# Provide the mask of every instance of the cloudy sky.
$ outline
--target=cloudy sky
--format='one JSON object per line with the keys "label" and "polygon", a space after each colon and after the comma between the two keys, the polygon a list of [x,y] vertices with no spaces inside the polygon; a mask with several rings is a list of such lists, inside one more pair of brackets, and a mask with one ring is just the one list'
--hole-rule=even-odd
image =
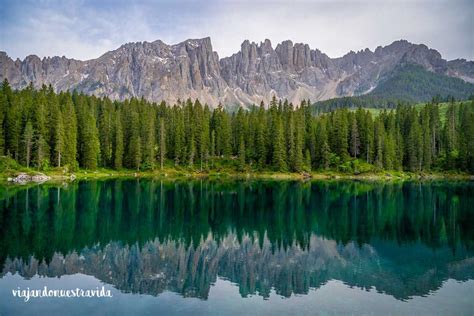
{"label": "cloudy sky", "polygon": [[211,37],[214,49],[223,58],[239,50],[241,42],[246,39],[257,42],[269,37],[274,47],[283,40],[290,39],[294,42],[303,42],[326,53],[331,57],[339,57],[351,50],[359,50],[367,47],[373,50],[380,45],[385,45],[402,38],[415,43],[423,43],[438,50],[447,59],[464,58],[474,60],[474,0],[358,0],[351,1],[335,0],[277,1],[273,0],[247,1],[112,1],[54,1],[42,0],[36,1],[0,0],[0,50],[5,51],[13,58],[22,58],[32,53],[41,57],[57,55],[81,59],[94,58],[127,42],[162,40],[167,43],[174,44],[189,38]]}

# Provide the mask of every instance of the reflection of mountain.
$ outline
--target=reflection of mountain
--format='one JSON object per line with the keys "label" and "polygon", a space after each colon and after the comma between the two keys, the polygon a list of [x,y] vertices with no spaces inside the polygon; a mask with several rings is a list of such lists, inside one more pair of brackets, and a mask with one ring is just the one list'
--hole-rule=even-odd
{"label": "reflection of mountain", "polygon": [[18,273],[24,277],[29,278],[37,274],[50,277],[62,276],[66,274],[83,273],[93,276],[126,292],[142,293],[156,295],[166,290],[180,293],[184,296],[207,298],[211,285],[218,275],[238,284],[242,296],[257,293],[265,297],[269,295],[272,288],[279,294],[287,297],[293,294],[307,294],[310,288],[317,288],[329,280],[338,279],[349,285],[368,289],[372,287],[400,299],[406,299],[411,296],[424,295],[441,287],[443,281],[447,279],[465,280],[474,278],[474,258],[470,258],[464,253],[454,258],[449,249],[445,248],[433,251],[420,244],[401,248],[391,242],[379,242],[376,246],[366,245],[359,247],[352,242],[344,245],[312,235],[309,249],[303,249],[295,244],[285,249],[281,248],[273,251],[270,241],[266,237],[261,247],[256,239],[247,236],[240,242],[235,234],[231,233],[218,242],[210,235],[196,247],[186,247],[182,242],[170,241],[161,243],[158,239],[145,243],[141,248],[137,244],[125,247],[118,242],[113,242],[103,247],[86,248],[78,254],[74,252],[65,256],[56,253],[48,264],[32,257],[26,262],[20,259],[6,260],[3,273]]}
{"label": "reflection of mountain", "polygon": [[206,298],[212,283],[220,276],[237,283],[243,296],[254,293],[267,297],[272,287],[283,296],[306,293],[310,287],[319,287],[330,279],[338,279],[350,285],[365,288],[374,287],[399,299],[425,294],[440,287],[445,279],[465,280],[474,278],[474,262],[472,249],[474,186],[468,183],[454,184],[431,183],[425,184],[372,184],[352,182],[274,183],[247,182],[231,183],[198,182],[192,183],[166,183],[130,180],[126,181],[84,182],[64,188],[42,186],[12,191],[7,187],[0,195],[0,259],[4,264],[2,275],[10,271],[28,277],[36,275],[58,276],[80,272],[92,275],[125,291],[157,295],[167,289],[187,296]]}

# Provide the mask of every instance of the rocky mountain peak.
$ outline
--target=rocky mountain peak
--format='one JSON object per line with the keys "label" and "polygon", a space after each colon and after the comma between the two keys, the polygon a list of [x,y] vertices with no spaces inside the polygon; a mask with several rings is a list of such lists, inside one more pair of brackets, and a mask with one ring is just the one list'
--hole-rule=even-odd
{"label": "rocky mountain peak", "polygon": [[269,39],[265,39],[264,42],[260,43],[260,46],[262,53],[263,54],[269,53],[274,51],[273,50],[271,42]]}
{"label": "rocky mountain peak", "polygon": [[441,74],[460,78],[469,82],[474,82],[474,62],[460,59],[448,62],[435,50],[421,44],[417,45],[404,40],[398,40],[384,47],[380,46],[373,52],[367,48],[357,52],[351,51],[340,58],[331,58],[317,49],[312,49],[306,43],[293,43],[290,39],[273,46],[269,38],[258,44],[247,40],[242,42],[240,51],[231,56],[220,59],[214,51],[210,37],[191,39],[170,46],[162,41],[128,43],[95,59],[82,61],[60,57],[47,57],[42,59],[32,54],[23,59],[14,61],[4,52],[0,52],[0,79],[8,78],[13,88],[23,88],[31,82],[37,87],[50,83],[56,91],[76,89],[85,93],[119,99],[134,97],[144,97],[150,100],[174,102],[178,99],[197,98],[210,105],[258,103],[262,100],[269,101],[274,95],[297,103],[302,99],[321,100],[341,96],[347,96],[365,93],[373,88],[398,65],[406,63],[421,65],[426,70]]}

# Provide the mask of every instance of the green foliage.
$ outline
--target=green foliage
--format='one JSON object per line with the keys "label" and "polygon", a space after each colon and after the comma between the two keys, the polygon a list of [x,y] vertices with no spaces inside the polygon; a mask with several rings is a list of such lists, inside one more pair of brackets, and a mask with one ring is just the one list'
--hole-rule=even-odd
{"label": "green foliage", "polygon": [[357,159],[353,159],[338,165],[338,171],[351,174],[360,174],[373,172],[377,171],[373,164],[369,164],[367,163],[362,160]]}
{"label": "green foliage", "polygon": [[240,170],[244,170],[245,168],[245,160],[246,162],[245,153],[245,144],[243,136],[243,134],[240,138],[238,153],[239,163],[239,168]]}
{"label": "green foliage", "polygon": [[21,166],[13,159],[7,156],[0,156],[0,172],[6,172],[12,170],[17,170],[21,168]]}
{"label": "green foliage", "polygon": [[159,167],[163,169],[167,162],[174,162],[175,167],[219,172],[227,168],[243,171],[271,170],[285,172],[332,169],[344,172],[361,173],[376,170],[406,170],[418,172],[433,170],[461,170],[470,172],[474,171],[474,149],[473,102],[462,104],[453,102],[440,106],[435,101],[421,107],[399,106],[393,111],[380,111],[376,117],[370,111],[360,108],[355,111],[340,109],[326,114],[314,115],[309,101],[304,101],[296,107],[287,101],[272,100],[267,109],[263,103],[258,107],[254,106],[247,110],[240,108],[229,114],[222,105],[213,110],[197,101],[188,100],[169,107],[164,101],[159,105],[135,98],[121,102],[75,93],[63,92],[56,95],[50,86],[35,91],[31,86],[21,91],[12,91],[5,80],[0,90],[0,151],[22,166],[39,169],[65,167],[75,170],[79,167],[88,169],[105,168],[144,170]]}
{"label": "green foliage", "polygon": [[98,129],[96,123],[96,119],[94,113],[95,99],[93,98],[88,99],[82,95],[78,97],[77,105],[78,128],[78,135],[77,140],[78,146],[77,151],[80,168],[81,167],[88,169],[96,169],[98,166],[100,151],[100,146]]}
{"label": "green foliage", "polygon": [[285,159],[285,151],[284,147],[285,147],[284,143],[283,128],[281,120],[277,118],[274,124],[275,125],[274,130],[274,135],[272,152],[273,156],[272,159],[274,168],[279,171],[284,171],[288,168]]}
{"label": "green foliage", "polygon": [[116,110],[115,117],[114,121],[115,127],[113,131],[112,154],[113,162],[113,167],[116,169],[121,169],[123,166],[123,158],[124,150],[123,135],[122,118],[120,110]]}

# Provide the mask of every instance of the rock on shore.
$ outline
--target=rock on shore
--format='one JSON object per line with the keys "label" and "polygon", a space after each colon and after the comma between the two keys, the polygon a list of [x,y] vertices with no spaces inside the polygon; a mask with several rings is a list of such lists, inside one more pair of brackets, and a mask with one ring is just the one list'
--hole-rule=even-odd
{"label": "rock on shore", "polygon": [[29,175],[25,173],[20,173],[20,174],[13,178],[8,178],[8,181],[11,182],[21,184],[25,184],[30,182],[41,183],[42,183],[51,179],[52,178],[42,173],[33,175]]}

